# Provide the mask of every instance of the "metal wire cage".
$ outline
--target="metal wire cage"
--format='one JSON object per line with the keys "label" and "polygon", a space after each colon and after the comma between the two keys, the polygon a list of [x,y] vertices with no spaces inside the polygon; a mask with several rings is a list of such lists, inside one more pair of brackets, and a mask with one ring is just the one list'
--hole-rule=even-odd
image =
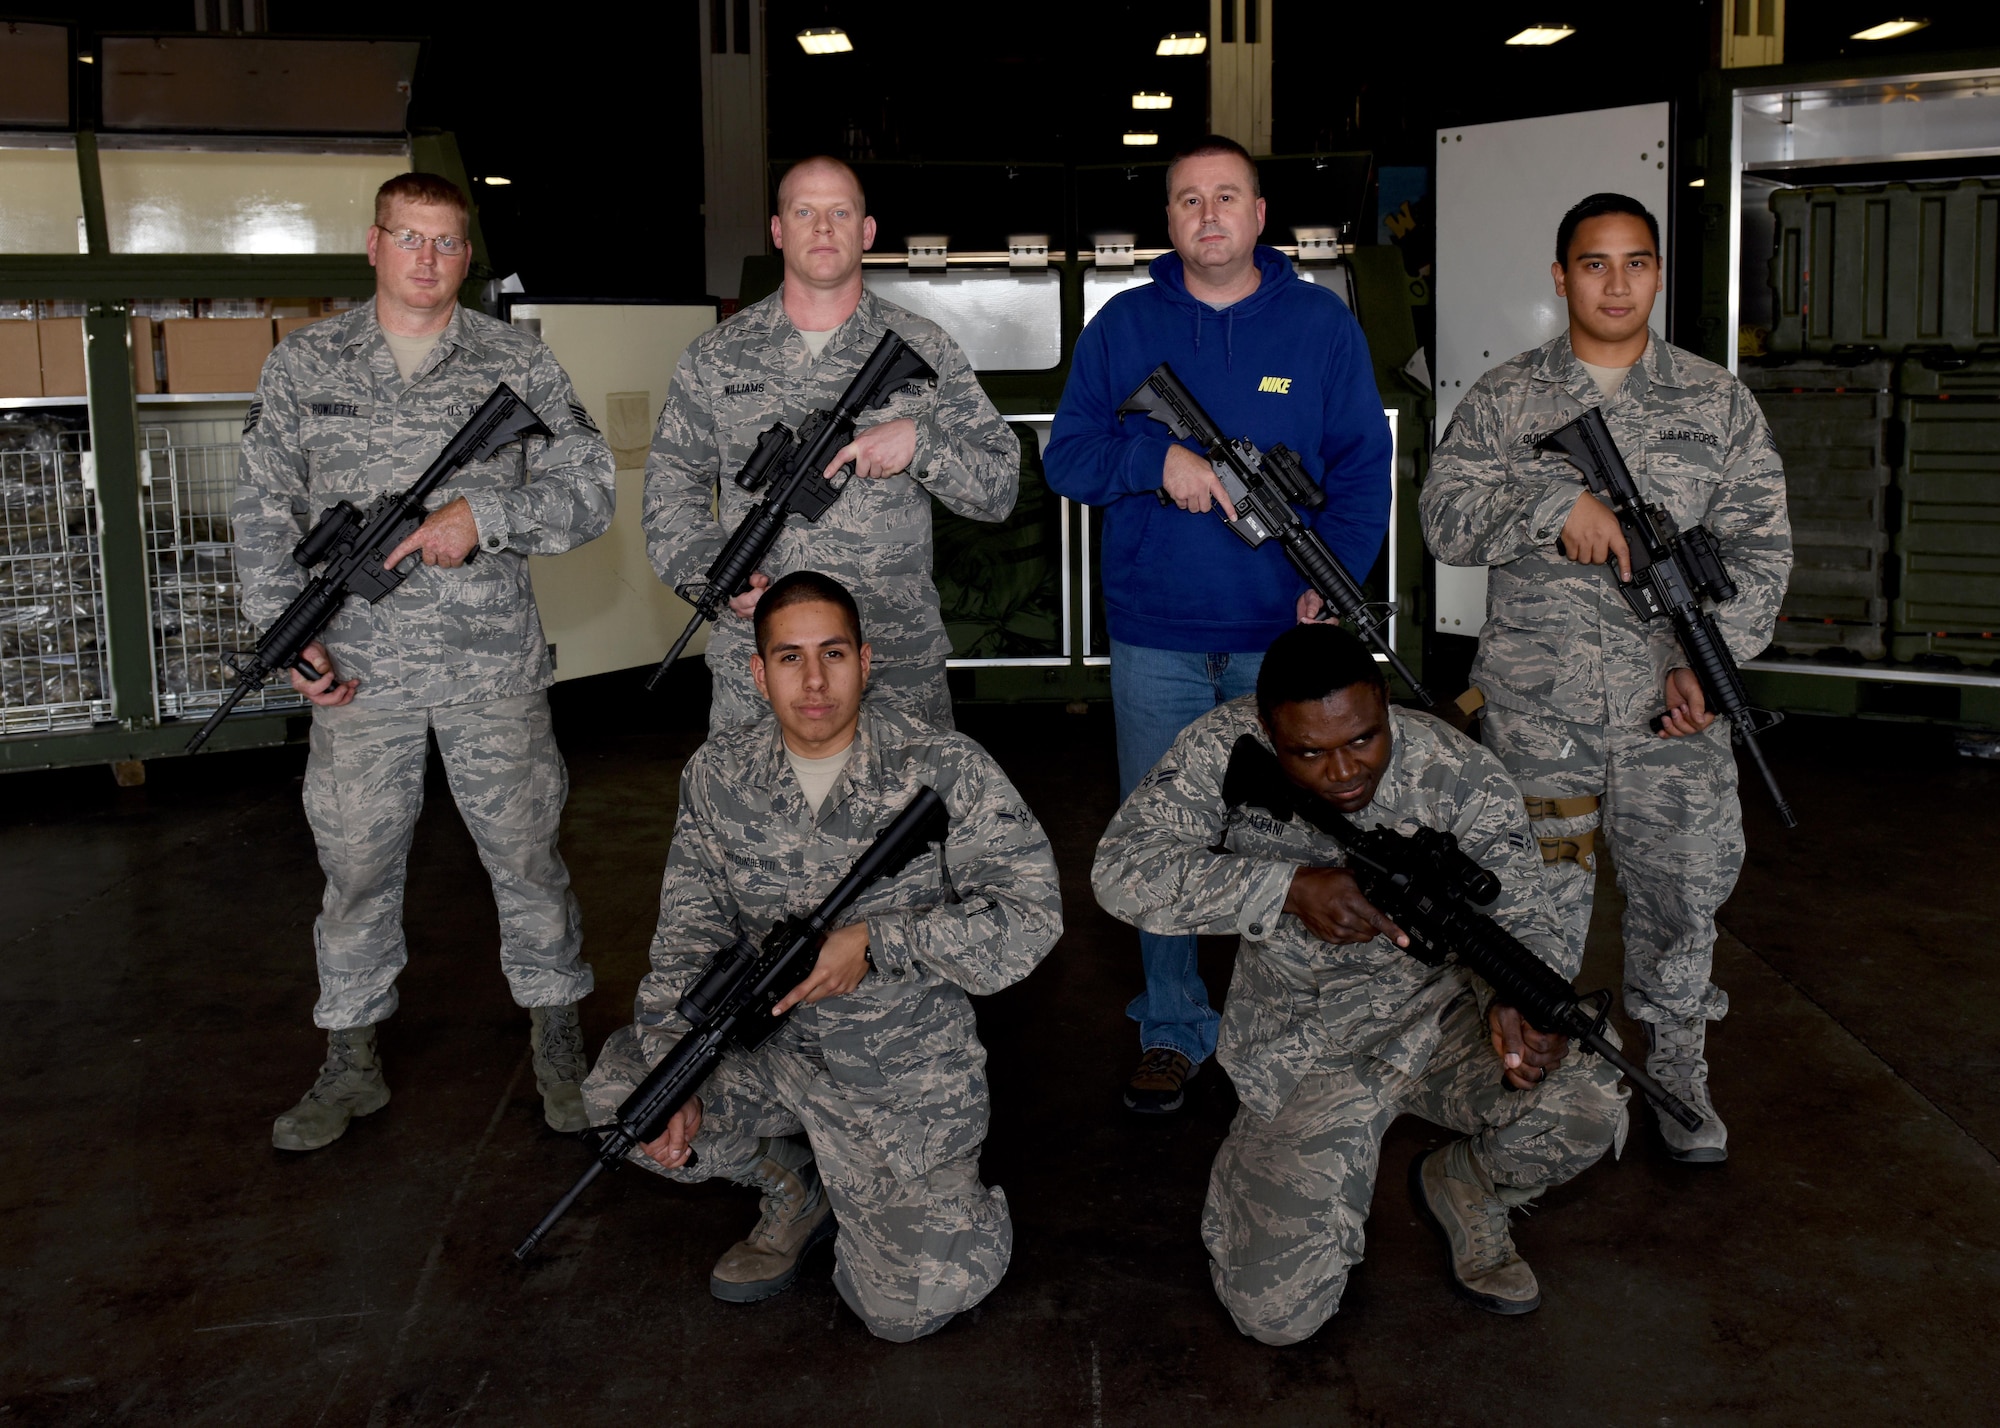
{"label": "metal wire cage", "polygon": [[[238,478],[239,444],[174,444],[169,430],[152,426],[142,432],[141,484],[153,627],[156,698],[161,719],[206,714],[221,704],[238,679],[223,656],[254,648],[259,633],[242,615],[229,512]],[[299,706],[305,702],[281,680],[247,696],[237,709],[250,711]]]}
{"label": "metal wire cage", "polygon": [[27,428],[10,432],[0,454],[0,734],[51,732],[84,728],[112,716],[104,675],[104,596],[93,470],[85,432]]}

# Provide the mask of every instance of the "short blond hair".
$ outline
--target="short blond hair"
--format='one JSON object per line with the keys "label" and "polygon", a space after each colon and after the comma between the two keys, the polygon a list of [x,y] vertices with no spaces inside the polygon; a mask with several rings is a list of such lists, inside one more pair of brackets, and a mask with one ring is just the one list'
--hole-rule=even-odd
{"label": "short blond hair", "polygon": [[852,185],[856,202],[863,217],[867,212],[867,203],[862,183],[854,169],[842,160],[829,155],[816,155],[801,160],[788,167],[779,179],[774,196],[774,209],[781,212],[784,206],[784,189],[794,176],[809,168],[827,167],[839,171]]}
{"label": "short blond hair", "polygon": [[429,173],[407,172],[391,178],[379,187],[375,199],[375,224],[384,227],[395,203],[400,201],[418,205],[454,208],[469,224],[470,206],[465,194],[456,184],[441,176]]}

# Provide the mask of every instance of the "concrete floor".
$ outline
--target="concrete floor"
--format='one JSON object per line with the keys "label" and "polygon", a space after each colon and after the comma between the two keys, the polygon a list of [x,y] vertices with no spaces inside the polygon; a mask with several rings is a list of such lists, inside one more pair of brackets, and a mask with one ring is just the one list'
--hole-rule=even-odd
{"label": "concrete floor", "polygon": [[[2000,1384],[2000,960],[1993,955],[2000,854],[1983,826],[2000,787],[2000,765],[1959,758],[1936,731],[1884,723],[1791,723],[1769,742],[1803,827],[1781,834],[1750,790],[1751,863],[1724,918],[1717,976],[1735,1005],[1710,1042],[1734,1157],[1722,1168],[1676,1166],[1641,1125],[1624,1153],[1552,1194],[1515,1234],[1545,1286],[1541,1312],[1513,1321],[1467,1308],[1446,1290],[1439,1247],[1406,1203],[1407,1164],[1441,1135],[1408,1119],[1390,1132],[1365,1261],[1336,1320],[1305,1346],[1273,1351],[1238,1337],[1213,1297],[1195,1231],[1207,1167],[1235,1105],[1224,1075],[1203,1075],[1179,1118],[1141,1121],[1117,1103],[1137,1045],[1120,1012],[1138,976],[1132,934],[1094,907],[1085,871],[1114,796],[1109,711],[969,708],[962,720],[1007,766],[1054,837],[1067,888],[1065,942],[1027,983],[979,1004],[995,1096],[985,1175],[1009,1190],[1018,1236],[1011,1274],[985,1305],[930,1340],[903,1347],[873,1341],[838,1301],[821,1254],[793,1291],[760,1307],[723,1306],[705,1293],[706,1267],[754,1218],[748,1192],[619,1174],[599,1182],[525,1271],[507,1252],[586,1163],[581,1148],[542,1127],[519,1013],[497,973],[495,913],[471,847],[438,781],[413,854],[403,1008],[382,1034],[395,1102],[326,1151],[296,1157],[269,1148],[268,1122],[306,1087],[319,1057],[308,932],[320,885],[298,799],[299,749],[162,762],[143,789],[117,790],[102,768],[0,780],[0,998],[0,1423],[316,1424],[647,1423],[1393,1424],[1992,1423]],[[679,764],[700,737],[699,669],[663,704],[613,677],[558,687],[558,724],[575,782],[564,834],[600,983],[584,1014],[592,1047],[626,1018],[651,926]],[[1603,898],[1584,985],[1616,984],[1614,893]],[[1231,948],[1204,948],[1219,992]]]}

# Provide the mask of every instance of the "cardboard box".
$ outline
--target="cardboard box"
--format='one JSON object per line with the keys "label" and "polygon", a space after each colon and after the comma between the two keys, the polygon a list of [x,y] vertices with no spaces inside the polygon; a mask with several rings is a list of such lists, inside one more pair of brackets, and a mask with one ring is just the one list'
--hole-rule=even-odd
{"label": "cardboard box", "polygon": [[154,319],[142,316],[136,316],[131,319],[131,351],[135,381],[135,392],[139,394],[153,394],[159,391],[154,340]]}
{"label": "cardboard box", "polygon": [[86,384],[82,317],[42,318],[37,321],[43,396],[84,396],[87,390]]}
{"label": "cardboard box", "polygon": [[285,316],[274,319],[276,339],[280,343],[291,333],[302,327],[325,320],[324,316]]}
{"label": "cardboard box", "polygon": [[245,393],[255,390],[264,360],[273,348],[273,326],[270,318],[198,318],[161,321],[168,391],[175,393]]}
{"label": "cardboard box", "polygon": [[0,320],[0,398],[38,397],[43,396],[37,327],[33,320]]}

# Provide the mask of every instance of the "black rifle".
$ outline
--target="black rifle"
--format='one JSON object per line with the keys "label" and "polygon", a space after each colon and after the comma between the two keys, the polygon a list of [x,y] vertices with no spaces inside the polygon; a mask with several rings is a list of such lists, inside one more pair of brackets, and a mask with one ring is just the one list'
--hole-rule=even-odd
{"label": "black rifle", "polygon": [[613,1122],[583,1132],[593,1152],[593,1163],[513,1252],[517,1260],[525,1261],[598,1174],[622,1161],[634,1147],[654,1141],[730,1049],[754,1050],[775,1033],[785,1018],[772,1016],[772,1008],[808,974],[833,923],[873,881],[899,872],[929,844],[943,841],[950,823],[946,805],[936,792],[925,786],[874,841],[824,901],[807,916],[784,918],[755,946],[744,936],[712,956],[701,976],[677,1004],[690,1029],[622,1103]]}
{"label": "black rifle", "polygon": [[1424,827],[1407,836],[1385,826],[1364,832],[1325,801],[1304,792],[1286,776],[1273,753],[1248,733],[1234,747],[1221,792],[1226,805],[1262,807],[1283,823],[1295,815],[1341,844],[1363,895],[1409,936],[1408,953],[1433,967],[1451,960],[1482,978],[1538,1031],[1564,1035],[1610,1063],[1661,1109],[1692,1131],[1702,1125],[1701,1115],[1624,1057],[1605,1035],[1612,995],[1604,990],[1580,997],[1566,979],[1477,907],[1491,904],[1500,892],[1498,879],[1461,850],[1451,832]]}
{"label": "black rifle", "polygon": [[[1700,524],[1682,533],[1663,507],[1646,503],[1612,439],[1599,408],[1592,408],[1539,442],[1538,449],[1562,453],[1581,470],[1590,492],[1612,509],[1628,546],[1632,580],[1620,580],[1615,552],[1606,561],[1616,587],[1641,622],[1667,616],[1704,693],[1707,706],[1728,718],[1733,741],[1747,749],[1771,796],[1784,827],[1796,827],[1796,819],[1767,763],[1756,736],[1782,722],[1782,713],[1752,708],[1737,664],[1713,618],[1701,605],[1704,596],[1719,603],[1733,598],[1738,590],[1722,564],[1714,535]],[[1656,732],[1662,726],[1664,714],[1651,721]]]}
{"label": "black rifle", "polygon": [[502,382],[412,485],[402,493],[384,493],[362,510],[343,500],[328,508],[292,551],[292,559],[304,569],[325,565],[273,623],[252,652],[231,654],[226,661],[239,677],[234,689],[189,741],[185,752],[195,753],[243,698],[288,667],[313,682],[324,675],[303,659],[303,649],[317,638],[351,594],[378,602],[402,584],[421,557],[414,553],[394,568],[384,568],[387,557],[426,519],[425,499],[464,464],[488,459],[505,445],[530,434],[549,435],[548,429],[517,394]]}
{"label": "black rifle", "polygon": [[933,368],[890,330],[832,408],[812,412],[795,432],[780,421],[762,433],[735,481],[741,489],[753,492],[769,484],[764,499],[744,517],[700,580],[675,586],[676,593],[693,606],[695,613],[643,687],[655,691],[698,629],[716,618],[727,601],[749,589],[750,579],[793,513],[814,522],[839,498],[852,474],[851,463],[832,481],[823,474],[834,454],[853,441],[857,419],[907,385],[938,380]]}
{"label": "black rifle", "polygon": [[1197,441],[1238,514],[1223,523],[1253,549],[1277,538],[1291,564],[1322,598],[1324,605],[1383,655],[1425,709],[1436,702],[1397,655],[1386,636],[1393,605],[1368,603],[1359,585],[1321,538],[1293,509],[1295,503],[1315,512],[1325,507],[1325,492],[1308,474],[1298,456],[1280,443],[1262,452],[1246,438],[1227,439],[1166,363],[1162,363],[1118,409],[1120,420],[1140,412],[1165,425],[1176,438]]}

